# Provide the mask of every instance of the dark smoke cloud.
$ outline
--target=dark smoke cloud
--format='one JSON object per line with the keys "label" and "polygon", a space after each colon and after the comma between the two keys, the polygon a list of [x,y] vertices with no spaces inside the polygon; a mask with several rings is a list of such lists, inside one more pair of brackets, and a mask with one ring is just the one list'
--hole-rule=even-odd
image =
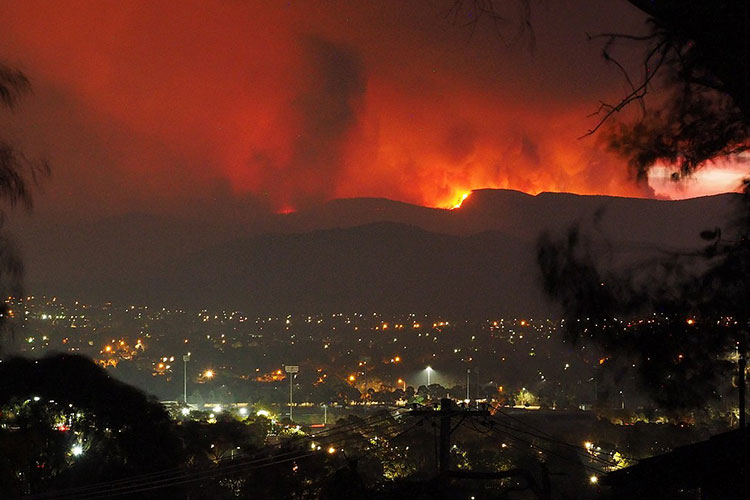
{"label": "dark smoke cloud", "polygon": [[251,164],[260,170],[264,180],[262,189],[272,194],[274,199],[282,199],[295,208],[330,198],[334,192],[337,178],[344,167],[344,149],[350,134],[357,124],[358,112],[367,86],[363,62],[357,52],[350,47],[325,40],[318,37],[307,37],[302,40],[305,58],[303,81],[307,80],[303,89],[290,103],[292,126],[296,133],[291,149],[291,155],[287,161],[275,161],[267,152],[256,151],[251,159]]}

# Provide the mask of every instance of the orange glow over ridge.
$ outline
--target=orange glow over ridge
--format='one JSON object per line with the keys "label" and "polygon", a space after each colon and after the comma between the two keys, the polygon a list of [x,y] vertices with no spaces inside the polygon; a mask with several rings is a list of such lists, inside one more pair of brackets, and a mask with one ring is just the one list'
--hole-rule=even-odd
{"label": "orange glow over ridge", "polygon": [[[592,23],[580,25],[553,5],[534,12],[538,51],[532,56],[520,47],[503,48],[493,30],[478,29],[467,42],[465,29],[451,24],[441,10],[413,0],[384,9],[379,2],[224,2],[215,0],[174,2],[72,0],[58,3],[32,0],[6,3],[0,43],[11,65],[21,67],[34,84],[34,94],[23,101],[23,113],[14,114],[9,139],[21,138],[25,154],[49,158],[55,173],[39,202],[46,206],[98,212],[174,211],[190,206],[205,212],[245,201],[274,213],[285,214],[336,198],[379,197],[436,208],[459,208],[472,189],[513,189],[532,194],[549,191],[641,197],[683,197],[735,189],[735,172],[714,170],[695,186],[680,190],[660,182],[634,184],[624,161],[607,152],[600,137],[577,140],[592,124],[588,115],[601,101],[617,101],[623,81],[580,34]],[[614,5],[607,21],[616,23],[633,13]]]}

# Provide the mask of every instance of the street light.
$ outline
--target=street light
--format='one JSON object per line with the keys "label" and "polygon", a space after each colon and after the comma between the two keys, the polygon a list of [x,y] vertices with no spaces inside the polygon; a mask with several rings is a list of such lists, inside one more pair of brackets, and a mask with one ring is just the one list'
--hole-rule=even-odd
{"label": "street light", "polygon": [[183,399],[186,405],[187,403],[187,362],[190,361],[190,352],[182,357],[184,364],[184,384]]}
{"label": "street light", "polygon": [[403,384],[403,391],[406,392],[406,387],[407,389],[406,382],[404,379],[399,378],[397,382],[397,383],[402,384]]}

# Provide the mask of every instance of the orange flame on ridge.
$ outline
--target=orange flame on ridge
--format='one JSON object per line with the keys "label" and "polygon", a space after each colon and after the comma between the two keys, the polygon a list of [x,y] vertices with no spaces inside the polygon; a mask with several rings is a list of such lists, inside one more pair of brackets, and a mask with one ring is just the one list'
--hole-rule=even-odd
{"label": "orange flame on ridge", "polygon": [[455,209],[459,209],[462,205],[465,200],[471,195],[471,192],[465,192],[460,195],[460,196],[458,200],[455,204],[450,207],[450,209],[454,210]]}

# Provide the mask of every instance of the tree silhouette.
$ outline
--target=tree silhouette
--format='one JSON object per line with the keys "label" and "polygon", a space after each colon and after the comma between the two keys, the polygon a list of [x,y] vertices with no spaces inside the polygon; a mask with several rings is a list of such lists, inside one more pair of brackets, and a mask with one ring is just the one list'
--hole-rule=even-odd
{"label": "tree silhouette", "polygon": [[621,123],[610,130],[609,147],[625,157],[639,179],[644,179],[653,166],[660,164],[673,167],[673,178],[679,179],[716,160],[735,158],[750,147],[750,42],[745,33],[750,23],[750,3],[731,0],[702,1],[696,0],[629,0],[631,4],[648,15],[648,33],[642,37],[625,34],[605,34],[606,43],[603,52],[604,58],[622,68],[609,52],[615,42],[627,40],[643,44],[646,49],[640,83],[636,84],[630,78],[631,92],[615,105],[602,104],[603,116],[593,131],[611,116],[632,102],[640,102],[658,81],[668,96],[659,106],[644,106],[641,119],[631,123]]}
{"label": "tree silhouette", "polygon": [[[742,201],[738,202],[736,219],[724,231],[732,236],[722,239],[720,229],[702,232],[708,247],[685,252],[657,251],[655,257],[621,268],[606,265],[612,249],[600,250],[590,235],[573,226],[563,236],[546,234],[539,239],[537,255],[545,291],[562,306],[566,320],[565,329],[570,340],[592,342],[620,359],[603,358],[602,363],[623,377],[634,369],[657,402],[669,408],[697,408],[709,399],[722,397],[721,382],[728,380],[734,357],[744,357],[750,305],[748,285],[750,266],[748,239],[750,190],[746,183]],[[602,57],[621,71],[630,89],[617,103],[602,103],[594,115],[597,121],[584,137],[603,130],[610,149],[625,158],[637,181],[645,181],[651,168],[658,165],[669,167],[676,181],[715,161],[741,160],[741,154],[750,149],[750,38],[745,35],[750,22],[750,3],[731,0],[623,0],[647,15],[646,34],[606,33],[589,37],[602,43]],[[498,29],[507,29],[509,7],[520,6],[522,28],[530,30],[529,0],[456,0],[452,11],[472,26],[487,19]],[[644,51],[638,72],[620,63],[615,54],[622,44],[637,45]],[[632,121],[616,121],[619,113],[633,104],[640,105],[641,117]],[[645,98],[655,93],[662,94],[653,103]]]}
{"label": "tree silhouette", "polygon": [[576,227],[560,238],[547,235],[540,237],[537,254],[545,291],[562,306],[565,315],[564,330],[567,339],[577,345],[589,343],[601,348],[605,356],[599,361],[620,380],[632,373],[637,374],[643,386],[656,403],[666,409],[696,409],[727,396],[735,351],[743,339],[747,323],[748,285],[746,281],[750,254],[746,243],[713,241],[702,251],[658,255],[625,268],[604,266],[603,253]]}
{"label": "tree silhouette", "polygon": [[[648,16],[646,34],[608,33],[592,35],[591,39],[603,42],[602,57],[621,71],[630,91],[615,103],[602,102],[595,114],[597,122],[585,135],[591,135],[607,124],[609,148],[625,157],[637,178],[644,181],[654,165],[672,166],[674,179],[680,179],[716,160],[735,158],[750,147],[750,66],[747,56],[750,52],[750,38],[745,35],[750,22],[750,4],[733,0],[623,0]],[[503,39],[517,39],[525,34],[533,36],[531,17],[532,0],[455,0],[450,11],[456,24],[469,26],[473,29],[482,21],[490,22]],[[644,52],[637,71],[627,68],[616,57],[617,47],[624,44],[640,46]],[[632,104],[640,104],[642,116],[633,122],[611,123],[611,119]],[[645,98],[656,90],[663,94],[659,100],[646,106]]]}
{"label": "tree silhouette", "polygon": [[[40,178],[49,174],[48,163],[31,161],[9,143],[0,137],[0,199],[7,201],[11,207],[21,204],[29,210],[32,206],[31,188]],[[0,296],[4,297],[0,305],[0,331],[8,326],[9,309],[5,299],[10,296],[18,298],[23,295],[22,281],[23,275],[23,264],[18,251],[6,228],[4,211],[0,210]],[[31,90],[30,82],[23,73],[0,63],[0,103],[12,111],[21,97]]]}
{"label": "tree silhouette", "polygon": [[[750,302],[749,271],[750,190],[747,182],[736,208],[736,218],[726,226],[723,239],[720,228],[700,233],[709,245],[693,252],[661,252],[655,257],[619,271],[603,267],[601,257],[577,227],[570,229],[565,237],[542,236],[537,250],[546,292],[562,305],[566,314],[568,335],[575,340],[591,339],[609,352],[621,354],[620,369],[635,368],[655,400],[666,407],[695,408],[703,406],[707,399],[722,398],[721,383],[728,380],[734,357],[744,358]],[[750,41],[744,32],[750,24],[750,3],[727,1],[629,0],[631,4],[649,15],[647,35],[605,34],[604,58],[621,67],[609,52],[616,42],[624,40],[644,44],[647,49],[640,84],[631,84],[632,91],[615,105],[603,104],[600,110],[603,114],[593,133],[608,119],[632,102],[641,102],[659,78],[668,96],[658,107],[643,107],[642,119],[629,123],[618,123],[609,129],[609,147],[626,159],[638,179],[643,181],[652,167],[661,164],[672,168],[675,181],[689,175],[713,161],[735,159],[750,147]],[[624,324],[611,322],[613,318],[644,318],[650,320]]]}
{"label": "tree silhouette", "polygon": [[[15,478],[16,482],[25,480],[34,492],[66,488],[176,467],[183,459],[182,447],[174,432],[167,411],[154,399],[148,397],[139,390],[111,378],[106,371],[82,356],[56,355],[39,359],[9,358],[0,363],[0,405],[4,419],[12,419],[6,424],[19,429],[0,432],[2,438],[30,437],[24,445],[25,453],[3,463],[0,478]],[[71,448],[77,444],[81,449],[78,457],[71,457]],[[19,471],[35,472],[38,477],[19,475]]]}

